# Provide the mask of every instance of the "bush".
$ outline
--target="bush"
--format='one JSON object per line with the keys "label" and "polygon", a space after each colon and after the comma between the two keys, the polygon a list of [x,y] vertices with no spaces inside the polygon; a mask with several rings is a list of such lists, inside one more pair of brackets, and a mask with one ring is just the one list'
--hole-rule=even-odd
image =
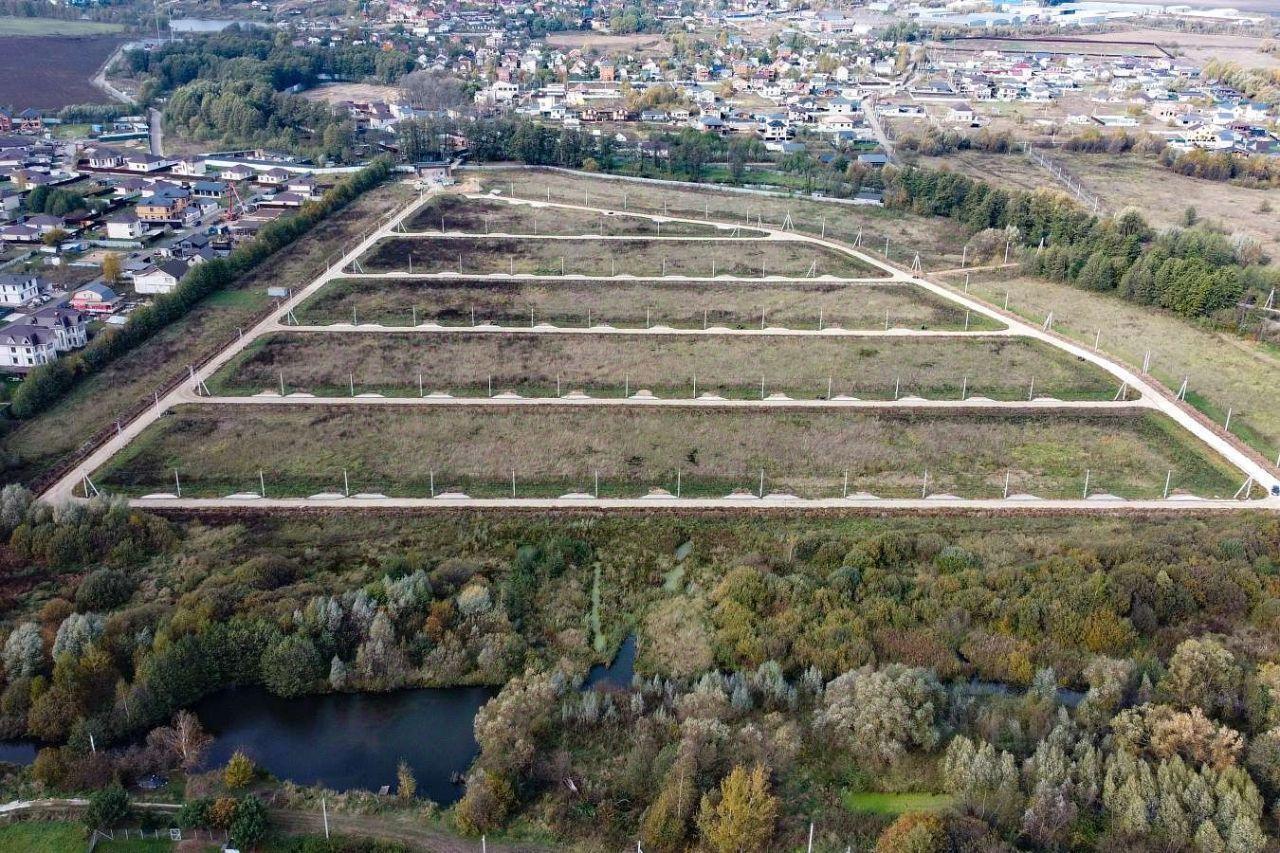
{"label": "bush", "polygon": [[109,787],[95,792],[90,796],[83,820],[90,830],[100,829],[110,827],[122,821],[129,812],[129,796],[120,785],[114,784]]}
{"label": "bush", "polygon": [[237,750],[229,760],[224,771],[224,783],[229,789],[236,790],[246,787],[252,780],[255,770],[254,764],[243,751]]}
{"label": "bush", "polygon": [[265,685],[271,692],[284,697],[296,697],[308,691],[318,680],[326,675],[327,668],[323,657],[309,638],[298,633],[284,638],[266,650],[262,658],[262,678]]}
{"label": "bush", "polygon": [[76,591],[76,603],[84,611],[101,611],[110,610],[128,601],[134,590],[134,584],[123,572],[111,569],[99,569],[87,576]]}

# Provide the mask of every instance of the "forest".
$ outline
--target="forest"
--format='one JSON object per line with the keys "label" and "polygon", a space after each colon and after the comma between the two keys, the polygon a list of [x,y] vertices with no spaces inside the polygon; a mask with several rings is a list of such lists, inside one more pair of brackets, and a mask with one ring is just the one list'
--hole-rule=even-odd
{"label": "forest", "polygon": [[[467,683],[502,686],[474,721],[480,749],[461,800],[440,818],[462,833],[530,832],[538,837],[658,850],[741,850],[801,844],[811,820],[826,847],[890,850],[1011,849],[1260,850],[1276,832],[1274,803],[1280,792],[1280,520],[1263,516],[1067,518],[749,518],[732,514],[609,516],[586,512],[503,517],[456,512],[426,516],[301,514],[161,518],[108,499],[51,509],[12,485],[0,492],[4,609],[0,732],[49,741],[34,764],[4,777],[13,795],[90,790],[182,763],[179,734],[197,724],[174,712],[230,684],[259,684],[281,696]],[[577,690],[589,663],[605,659],[628,633],[636,635],[641,655],[630,687]],[[187,782],[193,814],[210,809],[194,766]]]}

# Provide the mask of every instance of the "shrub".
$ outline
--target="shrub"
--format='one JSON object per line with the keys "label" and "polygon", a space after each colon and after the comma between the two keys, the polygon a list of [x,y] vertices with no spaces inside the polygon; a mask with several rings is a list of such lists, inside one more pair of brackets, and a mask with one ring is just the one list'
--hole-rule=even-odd
{"label": "shrub", "polygon": [[76,592],[76,603],[82,610],[95,611],[110,610],[128,601],[134,590],[134,584],[122,571],[111,569],[98,569],[87,576],[81,583]]}
{"label": "shrub", "polygon": [[224,783],[229,789],[236,790],[246,787],[252,780],[255,771],[255,767],[251,759],[241,750],[237,750],[229,760],[224,771]]}
{"label": "shrub", "polygon": [[114,784],[109,787],[96,791],[90,796],[84,817],[85,824],[92,830],[113,826],[125,818],[129,809],[129,796],[120,785]]}

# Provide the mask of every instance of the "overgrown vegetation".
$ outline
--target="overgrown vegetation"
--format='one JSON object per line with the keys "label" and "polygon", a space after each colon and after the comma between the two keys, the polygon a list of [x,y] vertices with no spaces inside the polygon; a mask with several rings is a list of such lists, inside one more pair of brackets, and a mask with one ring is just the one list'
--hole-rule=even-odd
{"label": "overgrown vegetation", "polygon": [[[390,688],[411,684],[506,683],[475,721],[481,751],[452,819],[461,830],[490,833],[519,824],[616,848],[642,840],[646,849],[764,849],[802,845],[811,819],[824,846],[900,850],[904,836],[928,850],[999,847],[1260,850],[1274,825],[1269,804],[1280,791],[1280,656],[1274,639],[1280,626],[1280,521],[1256,515],[1144,519],[861,519],[563,515],[483,516],[459,512],[423,517],[246,515],[234,520],[162,520],[105,500],[53,511],[11,487],[0,494],[7,613],[0,715],[6,734],[40,734],[59,743],[7,784],[28,792],[97,789],[200,756],[203,735],[176,707],[228,684],[262,684],[281,693]],[[572,689],[592,659],[592,587],[607,643],[638,633],[640,675],[629,688]],[[238,769],[211,799],[194,799],[179,818],[183,825],[255,827]],[[143,746],[103,749],[129,731],[155,726]]]}

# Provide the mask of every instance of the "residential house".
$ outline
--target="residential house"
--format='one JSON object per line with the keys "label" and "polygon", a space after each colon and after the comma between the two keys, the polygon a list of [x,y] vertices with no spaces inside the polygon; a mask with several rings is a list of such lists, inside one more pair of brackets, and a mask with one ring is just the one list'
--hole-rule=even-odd
{"label": "residential house", "polygon": [[0,273],[0,305],[13,307],[24,305],[37,297],[41,289],[41,281],[35,276],[6,273]]}
{"label": "residential house", "polygon": [[123,299],[103,282],[95,281],[78,289],[72,293],[70,304],[72,308],[92,314],[106,314],[115,313]]}
{"label": "residential house", "polygon": [[35,312],[27,318],[27,322],[34,326],[51,330],[55,335],[55,351],[64,352],[84,347],[88,341],[85,315],[79,311],[61,306],[48,306]]}
{"label": "residential house", "polygon": [[107,238],[111,240],[119,240],[132,241],[140,239],[145,234],[145,226],[135,212],[124,212],[110,218],[106,222],[106,230]]}
{"label": "residential house", "polygon": [[177,259],[161,262],[133,275],[134,289],[140,294],[160,294],[172,292],[177,286],[182,277],[188,270],[190,266],[185,262]]}
{"label": "residential house", "polygon": [[135,209],[137,217],[144,222],[163,223],[170,223],[182,221],[182,213],[190,203],[186,197],[165,195],[159,196],[153,195],[139,201]]}
{"label": "residential house", "polygon": [[219,180],[237,182],[247,180],[254,176],[255,172],[252,168],[242,164],[237,165],[223,169],[219,174]]}
{"label": "residential house", "polygon": [[52,362],[57,359],[56,336],[55,331],[26,323],[19,322],[0,329],[0,369],[10,372],[25,373],[35,367]]}

